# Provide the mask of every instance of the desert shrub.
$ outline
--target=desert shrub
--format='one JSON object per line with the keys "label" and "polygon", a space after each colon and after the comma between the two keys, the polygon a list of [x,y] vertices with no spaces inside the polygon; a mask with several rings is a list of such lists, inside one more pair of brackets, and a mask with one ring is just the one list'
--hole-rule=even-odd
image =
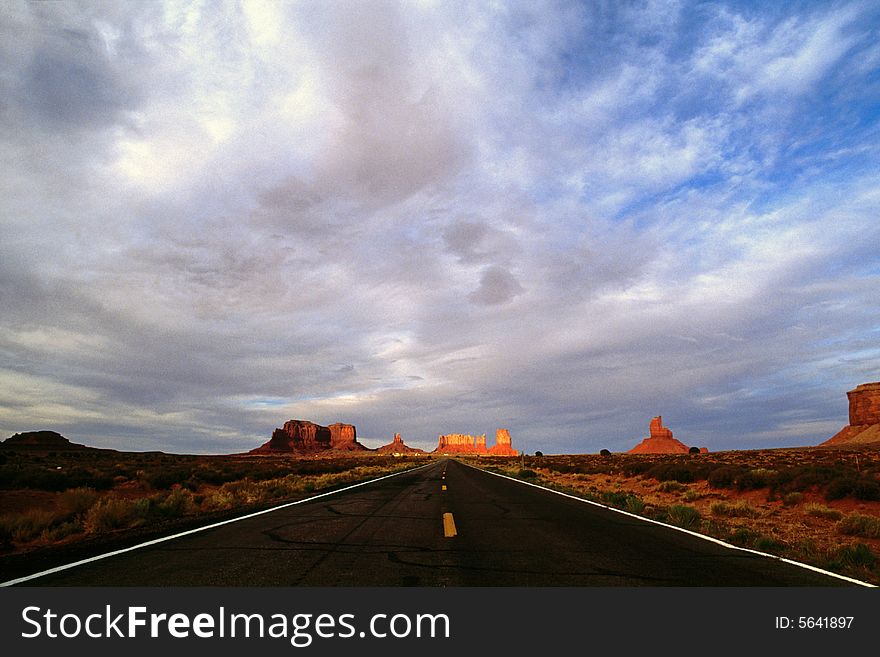
{"label": "desert shrub", "polygon": [[535,454],[536,457],[543,457],[543,452],[541,451],[536,451]]}
{"label": "desert shrub", "polygon": [[690,529],[696,527],[701,520],[701,516],[698,510],[692,507],[684,505],[672,505],[667,510],[667,518],[670,523],[686,529]]}
{"label": "desert shrub", "polygon": [[669,481],[675,481],[681,483],[690,483],[695,480],[694,473],[687,464],[681,463],[658,463],[649,469],[645,474],[662,482]]}
{"label": "desert shrub", "polygon": [[851,513],[841,520],[838,524],[838,531],[843,534],[848,535],[853,535],[868,538],[880,538],[880,517],[872,516],[856,513]]}
{"label": "desert shrub", "polygon": [[803,499],[803,493],[794,491],[794,492],[786,493],[782,499],[783,505],[787,507],[795,506],[801,503]]}
{"label": "desert shrub", "polygon": [[0,518],[0,537],[4,538],[6,542],[10,540],[17,542],[28,542],[39,536],[45,530],[52,526],[56,521],[56,516],[52,511],[36,510],[30,510],[22,513],[6,515]]}
{"label": "desert shrub", "polygon": [[711,513],[716,516],[737,517],[745,517],[752,518],[761,516],[760,511],[744,501],[740,501],[735,503],[717,502],[713,503],[710,507]]}
{"label": "desert shrub", "polygon": [[165,518],[173,518],[182,516],[194,508],[194,503],[192,493],[188,490],[182,488],[174,489],[174,490],[165,497],[154,504],[154,513],[160,517]]}
{"label": "desert shrub", "polygon": [[622,468],[624,475],[630,477],[644,474],[652,467],[652,463],[647,460],[634,460],[629,460],[623,463]]}
{"label": "desert shrub", "polygon": [[635,495],[630,494],[627,498],[623,508],[629,513],[638,514],[643,513],[646,505],[642,499]]}
{"label": "desert shrub", "polygon": [[694,446],[689,448],[688,453],[692,455],[696,455],[700,454],[700,450],[699,447]]}
{"label": "desert shrub", "polygon": [[837,552],[834,561],[837,563],[831,566],[838,564],[844,566],[872,568],[876,562],[876,558],[869,546],[863,543],[856,543],[856,544],[840,548]]}
{"label": "desert shrub", "polygon": [[823,518],[831,520],[838,520],[844,515],[839,510],[833,509],[820,504],[812,503],[804,504],[803,510],[805,514],[815,517]]}
{"label": "desert shrub", "polygon": [[169,489],[175,484],[181,484],[191,478],[192,470],[188,467],[183,466],[181,467],[161,468],[145,472],[139,478],[146,483],[154,490],[162,490]]}
{"label": "desert shrub", "polygon": [[533,479],[538,477],[538,473],[533,470],[529,469],[523,469],[518,471],[518,476],[525,479]]}
{"label": "desert shrub", "polygon": [[676,481],[663,481],[658,487],[659,492],[665,492],[674,493],[681,492],[687,490],[687,486]]}
{"label": "desert shrub", "polygon": [[772,537],[763,534],[758,536],[753,540],[752,545],[755,549],[765,551],[777,551],[785,547],[783,543]]}
{"label": "desert shrub", "polygon": [[67,517],[73,517],[83,515],[95,504],[98,499],[99,495],[94,489],[86,487],[80,487],[67,490],[60,495],[59,504],[65,513]]}
{"label": "desert shrub", "polygon": [[773,471],[761,468],[742,471],[736,478],[735,483],[737,490],[752,490],[767,487],[771,484],[772,478],[777,474]]}
{"label": "desert shrub", "polygon": [[147,497],[135,500],[127,500],[113,496],[107,496],[92,506],[85,515],[83,525],[86,531],[92,533],[99,533],[128,527],[143,523],[150,511],[151,502]]}
{"label": "desert shrub", "polygon": [[739,475],[743,472],[742,468],[727,466],[721,466],[711,470],[707,477],[708,484],[712,488],[732,488],[734,485]]}
{"label": "desert shrub", "polygon": [[856,483],[853,488],[852,496],[858,500],[869,501],[876,501],[880,500],[880,484],[876,481],[868,479],[859,479]]}
{"label": "desert shrub", "polygon": [[43,542],[50,543],[56,542],[75,534],[81,533],[83,530],[82,522],[78,520],[72,520],[47,528],[41,533],[40,538]]}
{"label": "desert shrub", "polygon": [[611,454],[610,450],[607,449],[603,449],[599,452],[601,456],[610,456]]}
{"label": "desert shrub", "polygon": [[691,502],[701,498],[702,496],[698,491],[689,489],[684,492],[683,499],[687,501]]}
{"label": "desert shrub", "polygon": [[746,528],[741,527],[734,530],[729,537],[729,541],[735,545],[742,546],[752,546],[760,535]]}

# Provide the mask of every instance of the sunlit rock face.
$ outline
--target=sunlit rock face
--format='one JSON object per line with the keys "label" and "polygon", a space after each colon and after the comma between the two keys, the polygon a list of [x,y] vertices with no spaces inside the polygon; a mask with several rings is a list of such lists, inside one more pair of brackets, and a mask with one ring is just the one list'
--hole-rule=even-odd
{"label": "sunlit rock face", "polygon": [[438,436],[438,445],[433,453],[454,454],[488,454],[502,456],[515,456],[519,453],[512,448],[510,436],[507,429],[497,429],[496,434],[496,443],[491,448],[487,448],[485,434],[474,436],[467,434],[447,434]]}
{"label": "sunlit rock face", "polygon": [[849,424],[828,440],[821,444],[828,446],[855,446],[863,444],[871,444],[880,442],[880,382],[873,382],[859,385],[854,389],[847,392],[849,404]]}
{"label": "sunlit rock face", "polygon": [[689,452],[689,448],[679,441],[674,438],[671,429],[662,426],[662,416],[657,416],[652,419],[649,426],[649,435],[627,453],[636,454],[685,454]]}
{"label": "sunlit rock face", "polygon": [[352,425],[338,423],[327,427],[305,420],[289,420],[280,428],[275,429],[270,440],[258,448],[254,449],[250,453],[277,453],[282,452],[305,453],[314,453],[333,449],[347,451],[358,451],[368,449],[356,441],[356,428]]}

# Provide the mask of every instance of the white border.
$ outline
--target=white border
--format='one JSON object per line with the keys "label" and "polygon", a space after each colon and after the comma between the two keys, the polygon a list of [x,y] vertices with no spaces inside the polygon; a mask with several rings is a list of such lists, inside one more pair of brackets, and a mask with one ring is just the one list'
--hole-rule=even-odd
{"label": "white border", "polygon": [[373,479],[284,504],[230,519],[218,522],[171,535],[151,540],[122,549],[109,552],[14,579],[0,583],[0,587],[7,587],[89,563],[97,561],[192,534],[293,506],[362,486],[430,466],[437,462],[432,462]]}
{"label": "white border", "polygon": [[530,486],[585,503],[609,510],[647,522],[670,528],[713,543],[732,549],[774,559],[780,561],[842,580],[864,587],[876,588],[876,585],[821,569],[817,567],[775,555],[727,543],[719,539],[688,530],[680,527],[628,512],[620,509],[556,490],[548,488],[519,479],[491,471],[459,461],[462,465],[522,484]]}

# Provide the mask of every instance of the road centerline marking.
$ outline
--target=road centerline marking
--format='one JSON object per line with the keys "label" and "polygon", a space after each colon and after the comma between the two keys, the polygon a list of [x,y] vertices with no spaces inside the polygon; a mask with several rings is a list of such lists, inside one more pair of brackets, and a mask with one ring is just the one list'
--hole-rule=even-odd
{"label": "road centerline marking", "polygon": [[455,537],[457,533],[452,513],[447,512],[443,514],[443,519],[444,537],[448,538]]}

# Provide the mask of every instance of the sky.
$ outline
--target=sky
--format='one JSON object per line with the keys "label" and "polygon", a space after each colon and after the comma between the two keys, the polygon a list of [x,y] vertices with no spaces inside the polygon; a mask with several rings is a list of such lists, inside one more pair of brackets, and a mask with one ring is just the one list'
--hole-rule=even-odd
{"label": "sky", "polygon": [[659,414],[681,442],[715,450],[817,445],[847,424],[846,390],[880,378],[880,9],[874,2],[258,2],[9,2],[0,6],[0,438],[43,428],[92,446],[185,453],[235,453],[257,447],[288,419],[353,423],[363,444],[378,447],[399,431],[407,444],[432,450],[440,433],[489,434],[508,427],[515,448],[561,454],[628,450],[647,434],[649,420]]}

